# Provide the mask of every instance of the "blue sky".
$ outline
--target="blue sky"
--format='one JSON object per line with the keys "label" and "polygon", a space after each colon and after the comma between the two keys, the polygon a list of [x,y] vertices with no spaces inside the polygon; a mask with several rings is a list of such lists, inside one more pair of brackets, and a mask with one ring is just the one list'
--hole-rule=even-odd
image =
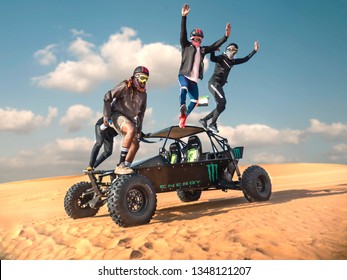
{"label": "blue sky", "polygon": [[[0,31],[1,42],[0,47],[0,142],[0,182],[65,175],[79,174],[87,166],[94,139],[94,123],[101,116],[104,93],[121,81],[129,78],[134,68],[139,65],[146,65],[151,72],[148,87],[148,107],[143,131],[150,132],[178,123],[178,92],[177,74],[180,62],[179,37],[182,1],[140,1],[90,0],[79,1],[3,0],[1,4]],[[224,35],[225,23],[231,22],[232,30],[227,43],[236,42],[239,46],[239,57],[246,56],[253,48],[254,41],[259,40],[259,51],[248,63],[232,68],[225,90],[228,103],[218,122],[221,133],[234,146],[245,145],[245,154],[241,164],[254,164],[300,162],[311,162],[347,164],[347,60],[346,56],[347,34],[347,1],[337,0],[330,1],[318,0],[206,1],[189,1],[191,8],[187,24],[188,33],[197,26],[205,33],[204,44],[209,45]],[[204,79],[199,83],[200,95],[210,95],[206,85],[215,67],[207,55]],[[215,107],[211,95],[209,107],[196,108],[189,118],[188,123],[198,125],[198,119]],[[114,154],[100,168],[113,168],[118,163],[120,139],[115,140]],[[136,160],[158,153],[157,145],[142,144]]]}

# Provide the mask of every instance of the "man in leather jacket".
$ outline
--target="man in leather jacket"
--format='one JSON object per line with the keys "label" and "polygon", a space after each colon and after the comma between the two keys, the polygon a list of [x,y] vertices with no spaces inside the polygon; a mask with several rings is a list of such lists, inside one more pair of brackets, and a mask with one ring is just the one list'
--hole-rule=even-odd
{"label": "man in leather jacket", "polygon": [[[182,8],[182,12],[181,29],[180,40],[182,56],[178,79],[180,86],[180,108],[179,127],[184,128],[187,117],[198,103],[199,96],[199,92],[197,84],[198,80],[203,78],[204,65],[203,60],[205,55],[216,50],[225,42],[226,42],[230,34],[231,27],[229,23],[226,26],[225,35],[220,39],[211,45],[209,46],[201,46],[202,41],[204,36],[202,30],[196,27],[190,34],[190,40],[188,40],[186,26],[187,16],[190,11],[189,5],[185,4]],[[187,93],[189,94],[190,102],[187,109],[186,104],[186,99]]]}
{"label": "man in leather jacket", "polygon": [[143,121],[147,105],[147,99],[146,84],[149,77],[149,70],[143,66],[138,66],[134,71],[130,79],[122,82],[106,93],[104,97],[104,108],[103,112],[104,118],[104,125],[107,126],[109,125],[108,119],[112,119],[113,124],[118,134],[122,135],[122,144],[119,163],[115,170],[115,174],[130,174],[134,172],[130,167],[139,148],[139,140],[141,136]]}

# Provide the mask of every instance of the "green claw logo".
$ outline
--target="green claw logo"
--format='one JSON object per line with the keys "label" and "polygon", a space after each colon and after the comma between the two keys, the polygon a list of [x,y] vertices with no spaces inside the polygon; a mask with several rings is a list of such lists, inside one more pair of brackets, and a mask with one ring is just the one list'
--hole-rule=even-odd
{"label": "green claw logo", "polygon": [[233,150],[234,154],[234,157],[237,159],[241,157],[241,154],[239,149],[235,149]]}
{"label": "green claw logo", "polygon": [[208,164],[207,166],[209,178],[210,182],[216,182],[214,181],[218,180],[218,164]]}

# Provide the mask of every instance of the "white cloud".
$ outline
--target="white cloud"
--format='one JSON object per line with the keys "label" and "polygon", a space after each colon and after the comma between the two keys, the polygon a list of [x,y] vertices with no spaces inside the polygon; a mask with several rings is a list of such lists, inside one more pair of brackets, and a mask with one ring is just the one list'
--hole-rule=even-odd
{"label": "white cloud", "polygon": [[342,162],[347,160],[347,144],[343,143],[340,143],[332,147],[329,155],[329,159],[335,162]]}
{"label": "white cloud", "polygon": [[[86,126],[94,126],[97,120],[102,116],[102,112],[94,112],[90,107],[79,104],[71,106],[67,109],[65,116],[60,119],[60,125],[66,126],[67,132],[78,132]],[[154,127],[155,123],[155,119],[153,117],[153,108],[148,107],[146,110],[143,126],[144,132],[147,133],[151,131]]]}
{"label": "white cloud", "polygon": [[[345,125],[327,125],[317,120],[311,124],[309,129],[300,130],[286,129],[278,129],[262,124],[245,124],[234,127],[220,125],[221,136],[228,138],[230,146],[245,146],[247,154],[242,161],[242,165],[247,163],[254,164],[291,162],[300,162],[304,155],[300,152],[304,149],[291,149],[291,146],[296,146],[302,143],[307,132],[342,137]],[[0,167],[3,171],[0,177],[0,181],[5,181],[40,177],[79,174],[84,167],[88,164],[90,153],[94,143],[94,139],[81,138],[60,138],[38,148],[19,151],[16,155],[0,158]],[[0,131],[13,131],[18,132],[29,131],[38,127],[48,125],[57,114],[57,109],[50,108],[47,117],[36,115],[30,111],[8,108],[0,109],[0,117],[2,121],[0,125]],[[76,131],[87,125],[94,125],[96,120],[101,116],[100,112],[95,113],[89,107],[78,104],[69,108],[60,123],[67,127],[69,131]],[[332,162],[343,163],[347,161],[347,143],[340,142],[324,154],[324,159]],[[163,141],[156,144],[141,143],[141,148],[136,156],[135,161],[150,157],[158,153]],[[102,164],[101,168],[112,169],[118,161],[122,138],[118,135],[115,139],[113,155]],[[153,132],[155,121],[153,108],[148,108],[145,117],[144,132]],[[190,123],[196,123],[202,117],[202,113],[193,112],[190,116]],[[203,151],[208,151],[210,144],[203,139]],[[272,149],[275,145],[277,149]]]}
{"label": "white cloud", "polygon": [[119,79],[119,82],[130,77],[134,69],[139,65],[143,65],[149,68],[150,74],[149,86],[154,87],[161,87],[177,83],[177,75],[181,58],[180,51],[177,47],[165,44],[159,42],[147,44],[143,44],[139,38],[136,38],[136,31],[130,28],[124,27],[121,32],[111,35],[108,39],[108,41],[99,47],[96,47],[91,43],[79,38],[72,42],[68,50],[76,59],[75,61],[68,60],[60,63],[54,71],[42,76],[32,78],[33,83],[41,87],[50,88],[58,88],[74,92],[84,93],[89,91],[95,86],[102,81]]}
{"label": "white cloud", "polygon": [[110,36],[108,41],[101,48],[101,54],[110,64],[111,77],[123,76],[128,77],[136,66],[143,65],[150,69],[150,75],[149,86],[163,86],[177,83],[177,77],[181,56],[180,51],[177,47],[157,42],[143,45],[140,39],[133,38],[136,36],[136,31],[130,28],[124,27],[121,33],[114,34]]}
{"label": "white cloud", "polygon": [[87,58],[94,55],[94,45],[80,38],[78,38],[73,42],[71,44],[68,50],[74,55],[78,58],[83,59],[83,58]]}
{"label": "white cloud", "polygon": [[72,29],[70,29],[70,31],[73,37],[88,37],[91,35],[82,30]]}
{"label": "white cloud", "polygon": [[5,131],[19,133],[26,133],[44,126],[48,126],[57,115],[58,111],[57,108],[49,107],[47,116],[35,115],[32,111],[28,110],[18,110],[14,108],[0,108],[0,120],[1,118],[0,127],[0,131]]}
{"label": "white cloud", "polygon": [[14,169],[20,168],[24,168],[26,166],[31,163],[33,158],[37,157],[37,154],[32,150],[23,150],[19,152],[18,153],[18,154],[12,157],[0,157],[0,168],[3,170],[7,168]]}
{"label": "white cloud", "polygon": [[[84,126],[89,125],[94,122],[95,122],[95,118],[96,116],[91,108],[83,105],[78,104],[70,107],[68,109],[65,116],[61,118],[60,123],[62,125],[66,126],[68,132],[76,132],[82,129]],[[98,118],[102,117],[101,116],[101,115],[97,117]]]}
{"label": "white cloud", "polygon": [[[53,142],[45,145],[37,149],[27,150],[23,150],[11,158],[4,157],[0,158],[0,168],[14,169],[19,168],[33,169],[42,168],[41,173],[43,174],[47,173],[43,170],[53,168],[60,165],[66,165],[66,170],[68,170],[75,165],[81,166],[82,162],[86,162],[95,141],[84,137],[79,138],[58,138]],[[55,170],[57,174],[62,174],[59,170]]]}
{"label": "white cloud", "polygon": [[60,138],[56,139],[54,143],[49,144],[43,147],[43,151],[47,154],[59,155],[64,152],[68,153],[77,152],[75,153],[84,152],[89,152],[91,149],[93,141],[87,138],[83,137],[79,137],[77,138]]}
{"label": "white cloud", "polygon": [[[23,150],[12,156],[8,157],[0,157],[0,168],[2,172],[0,176],[0,182],[15,181],[25,179],[59,176],[76,174],[80,174],[83,168],[85,168],[88,164],[91,151],[96,140],[83,137],[77,137],[75,138],[58,138],[52,142],[30,150]],[[81,114],[87,114],[89,117],[93,115],[88,107],[80,105],[70,107],[64,119],[64,124],[71,128],[70,122],[74,122]],[[118,162],[122,138],[118,135],[115,139],[113,153],[109,159],[102,163],[101,169],[111,169],[115,168],[117,162]],[[141,143],[141,148],[136,156],[135,160],[143,159],[158,153],[159,149],[155,144],[151,144]],[[144,127],[150,129],[154,124],[152,108],[148,108],[146,113]],[[89,121],[87,117],[84,121],[81,117],[77,123],[81,124]],[[96,119],[93,119],[94,126]],[[146,129],[145,132],[151,132]],[[103,153],[101,148],[100,153]]]}
{"label": "white cloud", "polygon": [[153,108],[149,108],[149,106],[146,110],[144,119],[143,126],[144,133],[145,133],[154,132],[152,131],[148,131],[155,128],[155,120],[153,116]]}
{"label": "white cloud", "polygon": [[53,45],[49,45],[45,48],[41,50],[36,51],[34,54],[34,57],[39,60],[37,61],[42,65],[46,65],[44,66],[50,65],[56,62],[56,55],[54,54],[54,50],[56,46],[57,45],[51,44]]}
{"label": "white cloud", "polygon": [[[81,174],[82,170],[88,165],[90,154],[95,141],[94,139],[89,139],[85,137],[79,137],[77,138],[59,138],[41,147],[30,150],[25,150],[19,151],[16,155],[9,157],[0,157],[0,168],[2,171],[0,175],[0,182],[15,181],[26,179]],[[103,169],[113,169],[118,161],[119,157],[120,145],[121,137],[115,138],[113,155],[100,166]]]}
{"label": "white cloud", "polygon": [[[230,145],[244,145],[250,147],[259,147],[275,145],[288,144],[293,144],[297,145],[304,140],[304,132],[299,130],[285,129],[278,129],[262,124],[242,124],[235,127],[225,126],[221,124],[218,127],[220,134],[227,138],[228,138]],[[201,113],[197,113],[193,112],[189,117],[191,123],[197,123],[199,119],[205,116],[205,115]]]}
{"label": "white cloud", "polygon": [[301,142],[302,131],[296,130],[284,129],[280,130],[276,129],[263,124],[252,124],[248,125],[244,124],[243,125],[239,125],[234,128],[226,127],[221,127],[221,131],[226,130],[227,134],[229,130],[231,137],[235,143],[243,142],[247,145],[257,145],[255,146],[264,145],[268,145],[291,144],[297,144]]}
{"label": "white cloud", "polygon": [[[106,63],[99,56],[91,54],[92,55],[85,56],[79,61],[68,61],[60,63],[54,71],[47,74],[43,76],[31,78],[35,85],[42,87],[47,88],[57,88],[73,92],[86,92],[92,89],[98,83],[106,78],[108,72]],[[83,52],[79,56],[83,57]]]}
{"label": "white cloud", "polygon": [[310,127],[306,130],[310,133],[315,134],[320,134],[326,136],[331,139],[340,139],[344,140],[347,139],[347,126],[346,124],[338,123],[334,123],[328,124],[318,121],[320,120],[314,119],[309,120],[311,124]]}

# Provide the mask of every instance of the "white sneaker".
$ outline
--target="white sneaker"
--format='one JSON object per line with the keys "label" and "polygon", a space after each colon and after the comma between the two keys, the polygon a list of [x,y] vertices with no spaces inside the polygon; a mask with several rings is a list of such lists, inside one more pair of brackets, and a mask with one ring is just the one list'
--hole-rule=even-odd
{"label": "white sneaker", "polygon": [[208,130],[212,131],[214,133],[219,133],[219,131],[217,127],[217,124],[211,124],[208,126]]}
{"label": "white sneaker", "polygon": [[125,175],[134,173],[134,172],[131,168],[127,166],[123,163],[123,162],[119,164],[114,171],[115,174],[121,175]]}

